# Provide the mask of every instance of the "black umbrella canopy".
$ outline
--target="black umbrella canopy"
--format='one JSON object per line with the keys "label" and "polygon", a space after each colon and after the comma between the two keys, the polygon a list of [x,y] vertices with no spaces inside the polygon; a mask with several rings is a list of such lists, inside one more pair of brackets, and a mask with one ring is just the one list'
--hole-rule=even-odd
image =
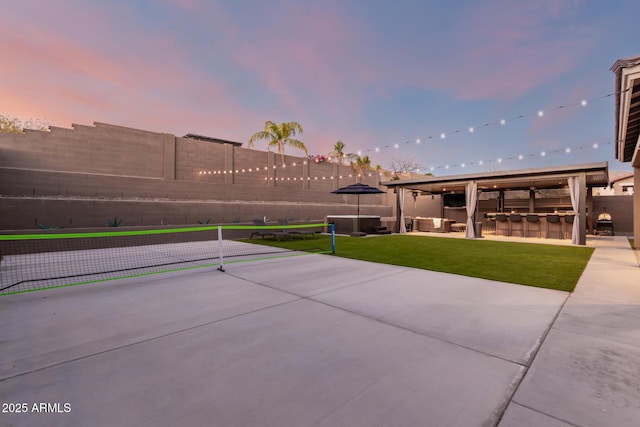
{"label": "black umbrella canopy", "polygon": [[337,194],[378,194],[385,192],[375,187],[360,183],[356,183],[338,189],[331,192]]}

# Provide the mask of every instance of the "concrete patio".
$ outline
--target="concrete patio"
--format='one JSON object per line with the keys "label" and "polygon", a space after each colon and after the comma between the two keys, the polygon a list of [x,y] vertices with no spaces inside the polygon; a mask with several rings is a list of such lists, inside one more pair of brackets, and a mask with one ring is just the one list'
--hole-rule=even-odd
{"label": "concrete patio", "polygon": [[[640,269],[625,237],[615,236],[590,241],[597,248],[574,293],[563,292],[314,254],[231,265],[225,274],[212,268],[0,297],[0,327],[3,350],[0,357],[0,392],[3,402],[27,403],[28,413],[0,413],[0,424],[11,426],[67,425],[152,426],[164,425],[303,426],[311,425],[342,426],[463,426],[636,425],[640,415],[640,388],[636,377],[640,369]],[[32,405],[44,402],[60,412],[35,413]]]}

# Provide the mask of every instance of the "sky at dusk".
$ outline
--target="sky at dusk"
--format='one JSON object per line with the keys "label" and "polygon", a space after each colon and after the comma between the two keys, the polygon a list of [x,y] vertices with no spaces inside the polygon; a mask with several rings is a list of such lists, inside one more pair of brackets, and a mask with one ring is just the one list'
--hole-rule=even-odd
{"label": "sky at dusk", "polygon": [[[23,0],[4,3],[0,20],[0,114],[45,122],[60,127],[98,122],[178,135],[195,133],[244,143],[269,120],[279,122],[298,121],[305,131],[301,138],[312,155],[327,155],[339,139],[346,143],[345,151],[369,156],[373,164],[388,167],[392,159],[411,159],[436,176],[479,172],[607,161],[611,170],[631,170],[630,165],[618,162],[614,157],[615,119],[614,73],[609,71],[615,60],[640,54],[640,2],[633,0],[466,1],[292,0],[173,0],[141,1],[55,0],[43,1]],[[258,143],[255,148],[266,151],[266,142]],[[289,149],[287,154],[302,155],[300,151]]]}

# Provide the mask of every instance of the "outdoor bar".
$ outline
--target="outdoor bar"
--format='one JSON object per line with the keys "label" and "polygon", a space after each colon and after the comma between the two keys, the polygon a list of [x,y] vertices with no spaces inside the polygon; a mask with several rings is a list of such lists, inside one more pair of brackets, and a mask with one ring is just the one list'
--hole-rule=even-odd
{"label": "outdoor bar", "polygon": [[[417,195],[439,195],[442,201],[439,223],[451,221],[450,229],[463,227],[467,238],[481,237],[481,224],[497,234],[560,239],[570,238],[573,244],[585,245],[587,232],[592,232],[592,219],[593,209],[592,188],[609,186],[608,162],[601,162],[566,166],[490,172],[472,174],[417,178],[382,182],[381,184],[394,189],[398,196],[398,230],[402,232],[404,221],[404,191]],[[509,199],[508,194],[518,192],[522,197]],[[551,193],[553,197],[542,197],[547,193]],[[484,197],[491,192],[494,197]],[[423,218],[419,218],[419,224],[423,222]]]}
{"label": "outdoor bar", "polygon": [[516,212],[488,212],[485,217],[488,228],[492,230],[497,234],[501,234],[509,236],[516,235],[523,237],[566,238],[570,238],[575,217],[575,212],[571,211],[550,213],[540,212],[528,212],[524,213]]}

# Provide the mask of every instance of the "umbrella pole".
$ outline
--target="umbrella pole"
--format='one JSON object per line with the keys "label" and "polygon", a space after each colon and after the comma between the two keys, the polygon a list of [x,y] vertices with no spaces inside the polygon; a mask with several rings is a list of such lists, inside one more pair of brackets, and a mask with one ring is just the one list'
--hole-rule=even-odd
{"label": "umbrella pole", "polygon": [[358,233],[360,233],[359,224],[359,214],[360,210],[359,205],[359,193],[357,196],[357,211],[356,228],[357,228],[356,231]]}

